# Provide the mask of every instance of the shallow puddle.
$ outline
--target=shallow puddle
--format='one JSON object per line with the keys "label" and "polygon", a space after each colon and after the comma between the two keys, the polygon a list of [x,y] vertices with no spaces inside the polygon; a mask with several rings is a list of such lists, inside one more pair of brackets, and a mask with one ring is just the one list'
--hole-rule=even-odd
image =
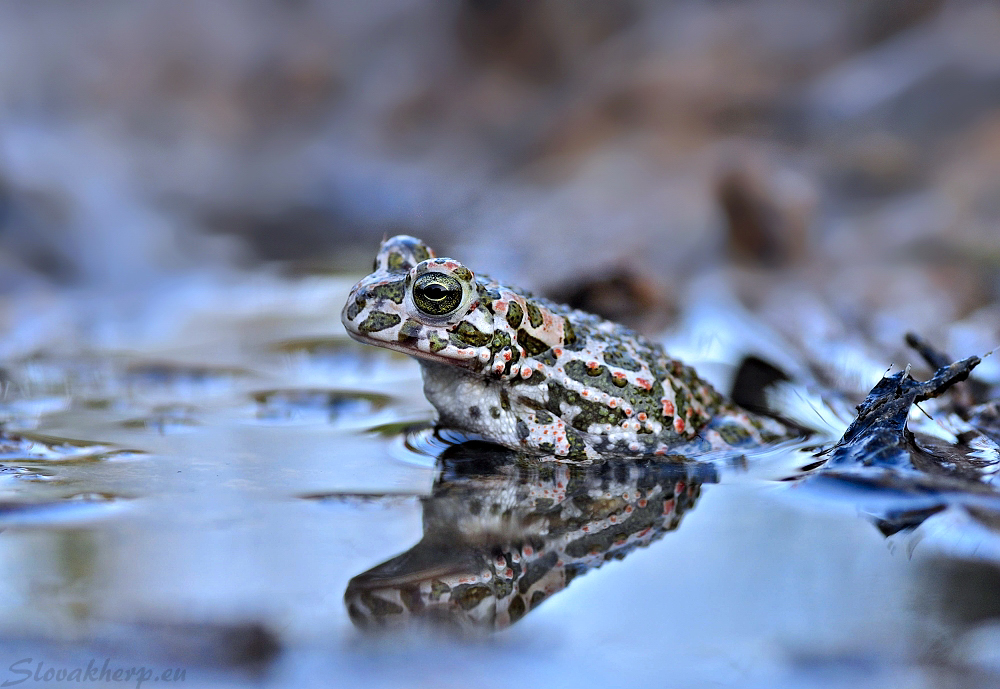
{"label": "shallow puddle", "polygon": [[[199,346],[164,354],[163,348],[93,349],[84,359],[43,353],[5,363],[11,379],[0,410],[5,430],[0,443],[0,633],[6,662],[43,658],[48,667],[84,667],[93,659],[125,667],[184,668],[187,684],[259,682],[266,686],[470,686],[516,675],[553,686],[925,687],[941,678],[983,673],[982,627],[956,621],[937,587],[944,579],[939,548],[894,546],[849,501],[821,499],[787,479],[812,461],[811,451],[794,442],[746,456],[652,463],[621,460],[587,467],[535,463],[433,433],[416,363],[348,341],[335,320],[306,314],[264,328],[258,313],[235,329],[242,336],[240,347]],[[5,665],[0,680],[21,677]]]}

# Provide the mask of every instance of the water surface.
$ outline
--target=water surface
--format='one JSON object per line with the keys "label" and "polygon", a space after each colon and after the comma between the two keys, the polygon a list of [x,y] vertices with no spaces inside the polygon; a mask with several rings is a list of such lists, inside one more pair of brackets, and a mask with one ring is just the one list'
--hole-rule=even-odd
{"label": "water surface", "polygon": [[[455,446],[427,430],[434,413],[422,396],[418,365],[406,358],[350,342],[335,319],[348,281],[316,279],[286,284],[261,302],[212,321],[164,297],[166,329],[129,326],[118,316],[107,316],[110,335],[9,354],[0,457],[0,679],[17,679],[8,666],[24,657],[67,668],[110,657],[115,664],[186,668],[187,684],[238,684],[250,678],[267,686],[471,686],[512,678],[558,686],[922,687],[957,681],[989,686],[991,626],[956,614],[958,603],[946,594],[965,561],[943,561],[940,547],[885,538],[856,505],[784,480],[812,459],[804,443],[791,443],[747,456],[651,463],[620,462],[584,469],[497,462],[496,450]],[[498,581],[517,588],[532,563],[557,550],[560,556],[534,572],[513,604],[495,601]],[[215,304],[257,291],[232,285],[214,287]],[[438,598],[413,603],[422,586]],[[457,605],[441,605],[443,582]]]}

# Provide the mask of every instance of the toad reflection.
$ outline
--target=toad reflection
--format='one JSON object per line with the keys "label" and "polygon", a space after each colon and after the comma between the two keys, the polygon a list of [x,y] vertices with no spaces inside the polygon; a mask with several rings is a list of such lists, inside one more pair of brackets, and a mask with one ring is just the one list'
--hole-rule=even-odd
{"label": "toad reflection", "polygon": [[[518,462],[516,453],[467,445],[452,448],[430,496],[423,499],[423,538],[411,549],[351,579],[345,593],[345,603],[354,625],[367,630],[378,630],[418,620],[494,630],[508,627],[582,574],[612,559],[620,559],[676,528],[699,497],[701,483],[717,481],[715,468],[676,457],[665,461],[639,460],[611,460],[588,466]],[[504,463],[497,463],[497,454],[505,456]]]}

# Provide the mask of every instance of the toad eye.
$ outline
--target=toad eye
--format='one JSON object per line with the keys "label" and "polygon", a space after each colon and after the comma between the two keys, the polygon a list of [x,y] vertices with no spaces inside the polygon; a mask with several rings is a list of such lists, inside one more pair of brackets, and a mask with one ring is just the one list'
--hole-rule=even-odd
{"label": "toad eye", "polygon": [[422,274],[415,282],[413,289],[413,300],[418,309],[428,315],[435,316],[447,315],[457,309],[461,302],[463,294],[461,283],[455,278],[445,273],[431,273]]}

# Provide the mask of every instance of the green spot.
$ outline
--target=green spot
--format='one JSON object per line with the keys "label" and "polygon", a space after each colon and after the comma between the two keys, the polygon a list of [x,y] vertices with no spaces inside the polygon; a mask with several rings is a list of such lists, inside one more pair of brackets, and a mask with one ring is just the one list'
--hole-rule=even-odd
{"label": "green spot", "polygon": [[512,349],[512,356],[511,361],[507,364],[506,371],[509,374],[510,367],[516,363],[520,361],[521,355],[519,349]]}
{"label": "green spot", "polygon": [[452,600],[456,600],[463,610],[469,610],[477,606],[483,600],[492,594],[490,590],[486,585],[472,585],[459,589],[453,590],[452,596]]}
{"label": "green spot", "polygon": [[453,275],[459,279],[468,282],[472,280],[473,276],[470,270],[463,266],[461,266],[453,271]]}
{"label": "green spot", "polygon": [[438,331],[434,330],[430,332],[428,338],[430,351],[433,353],[437,353],[446,348],[449,344],[449,340],[441,335]]}
{"label": "green spot", "polygon": [[[510,595],[513,591],[513,581],[507,580],[504,578],[494,578],[493,581],[494,590],[493,594],[496,599],[501,600]],[[515,581],[519,573],[519,566],[515,563],[511,563],[511,567],[514,572],[514,577]]]}
{"label": "green spot", "polygon": [[431,587],[430,598],[435,601],[439,600],[443,594],[450,592],[450,587],[444,582],[438,579],[436,579],[431,581]]}
{"label": "green spot", "polygon": [[506,319],[511,328],[518,328],[523,320],[523,311],[520,305],[516,302],[511,301],[508,308]]}
{"label": "green spot", "polygon": [[492,340],[491,336],[482,332],[466,321],[462,321],[458,326],[451,334],[451,339],[459,345],[476,346],[484,346]]}
{"label": "green spot", "polygon": [[489,289],[477,282],[477,292],[482,306],[486,308],[492,316],[493,314],[493,304],[500,296],[498,291]]}
{"label": "green spot", "polygon": [[717,429],[720,435],[727,444],[734,446],[738,446],[748,444],[752,442],[752,437],[745,429],[734,423],[721,424]]}
{"label": "green spot", "polygon": [[491,350],[496,353],[506,348],[510,347],[511,343],[510,335],[506,332],[502,331],[495,331],[493,337],[491,344]]}
{"label": "green spot", "polygon": [[625,348],[618,344],[608,345],[603,354],[604,361],[608,364],[619,368],[635,372],[641,370],[641,365],[626,352]]}
{"label": "green spot", "polygon": [[586,444],[576,431],[572,429],[567,429],[566,438],[570,447],[567,457],[576,458],[586,458]]}
{"label": "green spot", "polygon": [[398,341],[403,342],[414,340],[418,338],[422,330],[423,326],[418,322],[412,319],[407,319],[401,326],[397,337]]}
{"label": "green spot", "polygon": [[586,370],[588,375],[593,376],[600,376],[604,374],[608,369],[604,366],[599,365],[595,367],[586,366]]}
{"label": "green spot", "polygon": [[369,315],[358,327],[359,331],[367,333],[377,332],[394,326],[402,321],[400,316],[379,311],[372,311]]}
{"label": "green spot", "polygon": [[353,321],[366,305],[366,300],[358,295],[353,302],[348,307],[346,313],[348,319]]}
{"label": "green spot", "polygon": [[552,415],[547,412],[543,410],[536,411],[536,419],[537,423],[542,424],[548,424],[552,423],[553,419]]}
{"label": "green spot", "polygon": [[501,412],[499,408],[491,405],[490,410],[490,415],[495,419],[499,419],[501,414]]}
{"label": "green spot", "polygon": [[674,417],[686,420],[689,403],[688,391],[682,387],[678,386],[675,390],[674,400],[675,412]]}
{"label": "green spot", "polygon": [[524,600],[521,596],[515,596],[511,601],[508,608],[508,614],[510,619],[510,623],[513,624],[523,617],[526,611]]}
{"label": "green spot", "polygon": [[577,338],[576,337],[575,331],[569,319],[564,317],[564,322],[563,341],[565,345],[570,346],[576,343]]}
{"label": "green spot", "polygon": [[432,257],[428,248],[422,244],[419,243],[411,248],[414,259],[418,262],[428,260]]}
{"label": "green spot", "polygon": [[534,337],[529,334],[522,328],[517,331],[517,342],[530,356],[537,356],[549,349],[549,345]]}
{"label": "green spot", "polygon": [[387,267],[390,272],[398,272],[406,270],[410,267],[405,260],[404,256],[400,253],[392,250],[387,257]]}
{"label": "green spot", "polygon": [[405,293],[404,281],[400,280],[375,286],[370,289],[370,293],[374,296],[390,300],[398,304],[402,304]]}
{"label": "green spot", "polygon": [[501,408],[505,411],[509,411],[511,408],[509,394],[506,389],[501,389],[500,394]]}
{"label": "green spot", "polygon": [[536,590],[532,595],[530,601],[530,608],[533,609],[546,599],[546,593],[540,590]]}
{"label": "green spot", "polygon": [[530,324],[535,328],[537,328],[541,326],[543,322],[542,314],[538,306],[533,301],[527,301],[526,306]]}

